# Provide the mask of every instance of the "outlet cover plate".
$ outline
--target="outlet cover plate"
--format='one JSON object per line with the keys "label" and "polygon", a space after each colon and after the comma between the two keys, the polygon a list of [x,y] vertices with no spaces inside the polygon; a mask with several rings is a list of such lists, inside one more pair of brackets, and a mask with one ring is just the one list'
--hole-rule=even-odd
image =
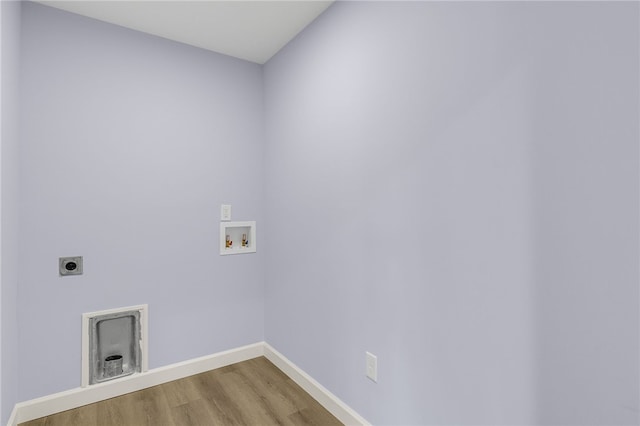
{"label": "outlet cover plate", "polygon": [[377,357],[369,352],[366,352],[366,376],[370,379],[375,382],[377,382]]}
{"label": "outlet cover plate", "polygon": [[73,257],[63,257],[59,258],[59,272],[60,276],[79,275],[83,274],[83,256],[75,256]]}
{"label": "outlet cover plate", "polygon": [[227,205],[223,204],[222,206],[221,204],[221,221],[230,221],[231,219],[231,205]]}

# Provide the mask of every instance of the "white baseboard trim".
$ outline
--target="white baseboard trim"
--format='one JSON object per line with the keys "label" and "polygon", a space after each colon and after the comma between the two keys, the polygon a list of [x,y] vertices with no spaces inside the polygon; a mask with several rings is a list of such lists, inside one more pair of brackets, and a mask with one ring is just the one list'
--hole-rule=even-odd
{"label": "white baseboard trim", "polygon": [[17,425],[16,419],[17,413],[17,407],[15,404],[13,408],[7,424],[12,426],[13,425]]}
{"label": "white baseboard trim", "polygon": [[85,387],[81,387],[16,404],[7,423],[8,426],[16,426],[21,423],[111,398],[186,377],[258,357],[263,355],[300,386],[345,425],[371,425],[365,419],[266,342],[260,342],[238,348],[154,369],[141,373]]}
{"label": "white baseboard trim", "polygon": [[254,344],[162,367],[114,380],[85,387],[81,387],[16,404],[7,426],[17,426],[17,424],[118,396],[211,370],[264,355],[264,342]]}
{"label": "white baseboard trim", "polygon": [[264,343],[264,356],[274,364],[315,399],[325,408],[339,420],[346,425],[367,426],[371,424],[361,416],[310,376],[267,343]]}

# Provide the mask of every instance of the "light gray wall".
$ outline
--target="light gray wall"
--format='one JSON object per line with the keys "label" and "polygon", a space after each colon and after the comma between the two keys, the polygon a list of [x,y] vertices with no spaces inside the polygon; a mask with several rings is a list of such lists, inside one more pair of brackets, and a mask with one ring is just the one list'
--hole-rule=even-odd
{"label": "light gray wall", "polygon": [[[338,2],[265,66],[266,158],[266,340],[375,424],[638,424],[638,326],[638,70],[638,3],[530,3]],[[365,350],[378,355],[379,377],[377,385],[365,378]]]}
{"label": "light gray wall", "polygon": [[538,57],[546,59],[536,64],[534,127],[535,143],[532,147],[533,181],[533,228],[535,232],[534,254],[536,329],[535,337],[537,410],[540,424],[610,425],[617,424],[640,424],[639,277],[639,146],[640,90],[639,86],[640,18],[638,3],[563,4],[554,6],[544,19],[544,30],[554,37],[543,37],[536,45]]}
{"label": "light gray wall", "polygon": [[19,2],[11,1],[1,1],[0,5],[1,25],[1,48],[1,86],[0,90],[1,106],[0,126],[1,130],[1,143],[0,148],[1,166],[1,223],[0,233],[1,237],[0,280],[0,361],[0,422],[5,425],[17,399],[18,376],[16,367],[18,359],[18,332],[17,309],[18,275],[17,263],[18,257],[18,219],[19,179],[18,170],[19,124],[18,120],[19,104],[21,8]]}
{"label": "light gray wall", "polygon": [[[263,130],[261,66],[31,3],[23,4],[21,186],[21,212],[19,316],[20,326],[20,401],[80,386],[81,313],[89,311],[149,303],[149,368],[158,367],[263,340],[263,263],[261,254],[219,257],[218,229],[221,203],[232,203],[234,219],[262,221]],[[60,278],[57,269],[58,256],[84,255],[84,276]]]}

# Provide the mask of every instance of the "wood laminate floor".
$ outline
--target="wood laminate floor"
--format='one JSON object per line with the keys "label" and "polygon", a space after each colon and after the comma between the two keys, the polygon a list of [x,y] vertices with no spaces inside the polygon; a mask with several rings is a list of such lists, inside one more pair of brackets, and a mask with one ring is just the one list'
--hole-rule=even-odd
{"label": "wood laminate floor", "polygon": [[264,357],[257,358],[96,403],[23,423],[19,426],[145,426],[258,425],[314,425],[323,426],[342,425],[339,421],[301,388]]}

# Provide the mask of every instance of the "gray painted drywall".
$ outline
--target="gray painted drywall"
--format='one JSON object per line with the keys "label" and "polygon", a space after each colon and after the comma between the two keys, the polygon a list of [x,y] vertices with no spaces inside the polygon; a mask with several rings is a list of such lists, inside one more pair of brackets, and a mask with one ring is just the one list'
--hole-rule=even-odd
{"label": "gray painted drywall", "polygon": [[[638,3],[532,3],[338,2],[265,65],[266,163],[266,282],[265,333],[267,341],[374,424],[639,424],[638,385],[638,170]],[[365,350],[378,355],[378,384],[365,379]]]}
{"label": "gray painted drywall", "polygon": [[604,4],[560,4],[544,16],[545,30],[554,37],[541,37],[536,55],[546,59],[536,65],[534,145],[531,154],[533,169],[533,228],[535,232],[534,256],[536,331],[536,386],[539,423],[586,425],[640,424],[639,280],[639,197],[639,79],[640,3]]}
{"label": "gray painted drywall", "polygon": [[0,402],[0,423],[6,424],[17,398],[18,374],[16,366],[18,359],[18,333],[17,310],[18,275],[17,265],[18,251],[18,211],[19,187],[18,156],[19,127],[18,118],[19,108],[20,48],[21,12],[19,1],[1,1],[0,5],[1,25],[1,48],[1,86],[0,90],[1,106],[1,143],[0,148],[1,166],[1,212],[0,233],[1,237],[0,280]]}
{"label": "gray painted drywall", "polygon": [[[262,224],[263,128],[261,66],[31,3],[23,4],[21,144],[21,213],[19,314],[20,334],[20,401],[80,386],[81,313],[149,303],[149,365],[154,368],[263,340],[263,254],[219,257],[218,229],[221,203],[233,204],[233,220],[255,220]],[[58,277],[58,256],[84,256],[83,276]]]}

